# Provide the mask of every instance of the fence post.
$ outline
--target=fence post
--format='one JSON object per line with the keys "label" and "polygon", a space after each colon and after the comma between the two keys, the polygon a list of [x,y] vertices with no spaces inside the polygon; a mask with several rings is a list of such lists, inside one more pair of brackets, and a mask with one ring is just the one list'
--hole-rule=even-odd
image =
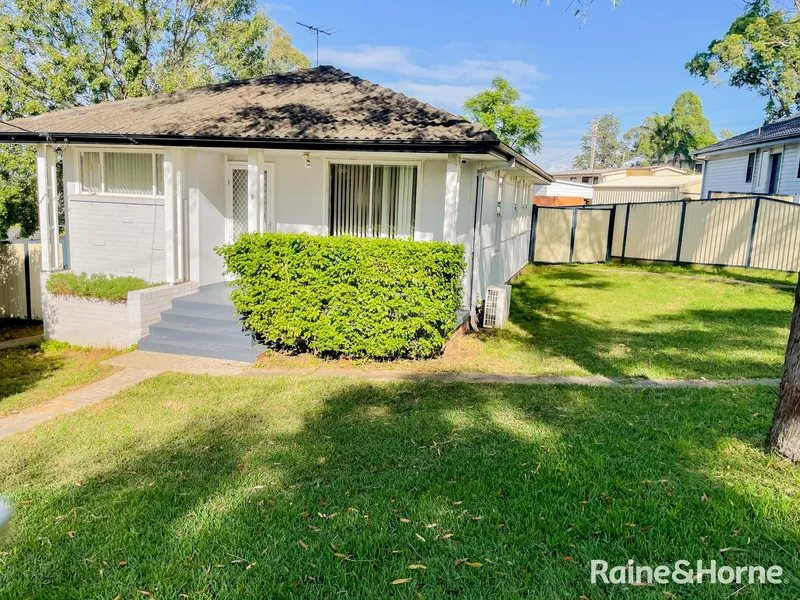
{"label": "fence post", "polygon": [[534,204],[533,208],[532,219],[532,225],[529,258],[530,263],[533,264],[535,257],[536,236],[537,228],[538,214],[539,206]]}
{"label": "fence post", "polygon": [[23,241],[24,257],[24,276],[25,282],[26,304],[26,318],[31,321],[32,317],[31,289],[30,262],[28,241]]}
{"label": "fence post", "polygon": [[573,263],[573,257],[575,241],[576,233],[577,220],[578,210],[577,208],[573,208],[572,224],[571,229],[570,249],[569,256],[569,263]]}
{"label": "fence post", "polygon": [[626,249],[628,229],[630,210],[631,205],[629,202],[626,206],[626,212],[624,229],[622,249],[621,256],[621,262],[624,263]]}
{"label": "fence post", "polygon": [[761,197],[757,197],[755,203],[753,219],[750,233],[745,267],[750,269],[751,265],[752,254],[757,223],[757,219],[760,205]]}
{"label": "fence post", "polygon": [[616,205],[612,205],[610,212],[609,222],[609,226],[607,238],[607,246],[606,253],[605,262],[610,262],[611,258],[613,241],[613,237],[615,225],[616,215]]}
{"label": "fence post", "polygon": [[682,261],[680,261],[682,246],[683,235],[684,231],[685,217],[687,205],[687,201],[685,199],[682,204],[678,239],[676,253],[675,264],[677,265]]}

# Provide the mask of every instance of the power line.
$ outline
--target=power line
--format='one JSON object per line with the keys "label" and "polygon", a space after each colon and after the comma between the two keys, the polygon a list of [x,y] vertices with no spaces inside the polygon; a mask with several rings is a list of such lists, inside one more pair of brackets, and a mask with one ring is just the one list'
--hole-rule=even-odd
{"label": "power line", "polygon": [[322,34],[329,36],[333,35],[334,32],[321,27],[318,27],[304,24],[300,22],[295,22],[299,25],[306,28],[310,33],[314,33],[316,36],[316,66],[319,66],[319,35]]}

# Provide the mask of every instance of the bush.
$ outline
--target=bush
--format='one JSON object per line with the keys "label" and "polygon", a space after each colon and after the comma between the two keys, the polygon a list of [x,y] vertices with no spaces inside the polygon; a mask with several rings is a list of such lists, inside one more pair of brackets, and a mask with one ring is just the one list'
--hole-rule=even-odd
{"label": "bush", "polygon": [[161,284],[149,284],[143,279],[135,277],[118,277],[110,275],[100,274],[87,275],[86,273],[77,274],[71,273],[56,273],[49,277],[46,285],[47,291],[54,295],[71,296],[88,299],[102,300],[115,303],[126,303],[128,292],[155,286]]}
{"label": "bush", "polygon": [[266,233],[241,235],[234,244],[216,249],[224,259],[227,271],[235,275],[238,287],[231,295],[237,311],[244,316],[247,327],[275,347],[324,355],[379,359],[431,357],[439,353],[456,324],[455,312],[461,306],[462,292],[461,282],[465,266],[462,246],[443,243]]}

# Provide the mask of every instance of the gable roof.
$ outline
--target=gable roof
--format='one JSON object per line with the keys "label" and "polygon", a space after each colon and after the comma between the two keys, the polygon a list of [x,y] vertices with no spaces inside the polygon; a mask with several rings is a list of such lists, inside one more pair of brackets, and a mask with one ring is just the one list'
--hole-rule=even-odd
{"label": "gable roof", "polygon": [[716,143],[693,153],[695,156],[739,147],[764,144],[784,139],[800,137],[800,114],[799,116],[791,117],[772,123],[722,141]]}
{"label": "gable roof", "polygon": [[495,154],[502,160],[514,159],[524,168],[549,181],[553,178],[524,156],[506,145],[487,127],[360,78],[331,66],[321,66],[289,73],[217,84],[171,93],[97,104],[47,113],[0,124],[0,142],[57,142],[210,146],[249,146],[267,148],[406,151]]}
{"label": "gable roof", "polygon": [[329,66],[322,66],[294,72],[212,85],[171,93],[104,103],[47,113],[40,116],[11,121],[11,125],[0,124],[0,132],[21,131],[13,126],[36,132],[234,138],[385,140],[498,141],[496,135],[488,128]]}

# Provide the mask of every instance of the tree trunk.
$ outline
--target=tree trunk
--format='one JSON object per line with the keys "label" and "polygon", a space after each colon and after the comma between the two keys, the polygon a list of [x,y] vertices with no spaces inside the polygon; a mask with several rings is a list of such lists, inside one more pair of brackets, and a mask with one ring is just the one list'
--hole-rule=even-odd
{"label": "tree trunk", "polygon": [[791,323],[790,334],[785,355],[784,373],[780,385],[779,396],[767,442],[768,449],[794,462],[800,461],[800,280],[795,293],[795,300]]}

